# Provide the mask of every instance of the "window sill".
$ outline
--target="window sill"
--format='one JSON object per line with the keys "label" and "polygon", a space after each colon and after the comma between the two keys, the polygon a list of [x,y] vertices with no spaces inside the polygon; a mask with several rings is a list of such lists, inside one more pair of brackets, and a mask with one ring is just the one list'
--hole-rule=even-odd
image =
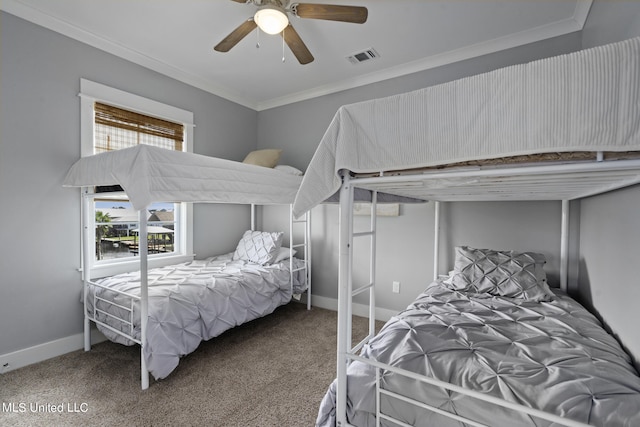
{"label": "window sill", "polygon": [[[91,279],[95,279],[138,270],[140,269],[140,261],[139,257],[131,258],[130,260],[107,263],[92,266],[90,275]],[[148,258],[148,267],[151,268],[162,267],[191,261],[195,258],[195,254],[186,255],[182,254],[178,255],[170,255]]]}

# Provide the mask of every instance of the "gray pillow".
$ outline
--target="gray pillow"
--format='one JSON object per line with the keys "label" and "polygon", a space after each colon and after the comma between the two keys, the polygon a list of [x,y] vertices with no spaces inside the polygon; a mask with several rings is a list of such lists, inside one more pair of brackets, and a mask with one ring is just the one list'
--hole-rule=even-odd
{"label": "gray pillow", "polygon": [[508,297],[534,301],[548,301],[552,299],[553,295],[546,282],[546,274],[543,267],[546,262],[544,255],[532,252],[500,251],[488,249],[477,249],[465,246],[456,247],[455,263],[452,283],[453,289],[475,293],[487,293],[491,295]]}
{"label": "gray pillow", "polygon": [[267,232],[247,230],[243,235],[238,244],[232,258],[234,260],[244,260],[263,265],[272,263],[278,253],[282,243],[283,232]]}

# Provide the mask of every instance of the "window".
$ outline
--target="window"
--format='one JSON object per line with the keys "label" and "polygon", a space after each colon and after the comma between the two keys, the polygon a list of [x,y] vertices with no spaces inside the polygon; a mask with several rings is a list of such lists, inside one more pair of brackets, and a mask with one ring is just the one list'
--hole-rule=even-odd
{"label": "window", "polygon": [[[94,262],[119,260],[137,256],[139,251],[138,228],[139,224],[138,211],[134,210],[126,198],[115,195],[107,195],[106,197],[94,198],[93,207],[94,212],[95,254]],[[181,203],[153,203],[147,211],[148,229],[148,255],[173,255],[179,252],[180,247],[175,244],[176,239],[180,240],[180,228],[176,219],[180,217]]]}
{"label": "window", "polygon": [[[192,134],[192,113],[86,80],[81,79],[81,128],[82,156],[126,148],[140,144],[146,144],[174,150],[189,151]],[[93,259],[89,260],[91,277],[99,277],[138,268],[138,212],[133,209],[120,186],[94,188],[87,190],[94,202],[89,205],[92,210],[85,218],[92,222],[89,227],[93,234],[90,241],[94,242]],[[192,217],[190,203],[156,203],[147,207],[149,262],[150,266],[162,265],[192,259]]]}

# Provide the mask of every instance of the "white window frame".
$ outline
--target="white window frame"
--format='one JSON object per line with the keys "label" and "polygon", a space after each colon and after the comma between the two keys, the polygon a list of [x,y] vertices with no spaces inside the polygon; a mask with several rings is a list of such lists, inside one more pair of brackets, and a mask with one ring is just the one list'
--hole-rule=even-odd
{"label": "white window frame", "polygon": [[[193,113],[185,110],[88,80],[80,79],[81,115],[81,157],[89,156],[94,154],[94,102],[100,102],[143,114],[183,124],[185,131],[185,140],[183,144],[183,151],[192,152],[193,130]],[[176,247],[172,254],[164,254],[150,255],[148,261],[150,267],[156,267],[193,260],[193,212],[192,203],[181,202],[179,211],[176,215],[176,223],[180,230],[179,236],[174,243]],[[89,278],[97,278],[139,269],[139,259],[135,257],[129,257],[112,260],[104,260],[100,261],[90,260],[89,265]],[[88,231],[95,234],[95,223],[88,224]],[[95,221],[95,215],[88,215],[90,222]],[[93,189],[84,188],[82,193],[92,192]],[[95,235],[90,241],[95,242]]]}

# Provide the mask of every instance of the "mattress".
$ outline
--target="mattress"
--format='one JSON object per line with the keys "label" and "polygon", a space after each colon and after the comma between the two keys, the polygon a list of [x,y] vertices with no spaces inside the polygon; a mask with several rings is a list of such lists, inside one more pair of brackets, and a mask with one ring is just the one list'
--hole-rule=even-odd
{"label": "mattress", "polygon": [[[210,339],[233,327],[272,313],[278,306],[288,303],[292,297],[289,260],[269,265],[260,265],[242,260],[232,260],[232,253],[226,255],[148,270],[148,310],[147,341],[143,351],[149,372],[157,379],[165,378],[176,368],[180,357],[195,351],[201,341]],[[132,298],[100,287],[90,286],[86,305],[88,314],[93,314],[95,296],[118,304],[114,305],[97,300],[97,320],[140,340],[140,312],[139,301],[133,304],[133,334],[130,325],[113,318],[110,314],[126,319],[128,315],[125,308],[131,306]],[[95,282],[101,285],[136,296],[140,295],[140,272],[133,272],[105,278]],[[98,328],[112,341],[131,346],[134,342],[98,323]],[[293,294],[300,294],[307,288],[303,270],[294,273]],[[294,269],[301,267],[302,260],[294,258]]]}
{"label": "mattress", "polygon": [[[560,291],[554,290],[554,297],[549,303],[455,291],[440,280],[429,286],[407,309],[391,319],[363,349],[360,355],[396,367],[401,368],[595,426],[640,426],[640,379],[629,358],[614,338],[605,331],[597,319],[575,301]],[[553,424],[472,399],[387,372],[383,374],[382,387],[430,404],[438,408],[493,426],[548,426]],[[354,360],[348,367],[347,420],[355,426],[375,426],[375,372],[369,365]],[[383,396],[381,405],[383,412],[413,426],[460,426],[460,423]],[[335,426],[335,387],[334,381],[322,401],[316,426]],[[381,425],[396,426],[383,420]]]}
{"label": "mattress", "polygon": [[370,173],[428,167],[460,162],[539,153],[584,151],[640,151],[640,106],[637,101],[640,97],[640,37],[574,53],[517,65],[411,92],[344,106],[338,110],[323,137],[307,169],[294,204],[294,214],[298,216],[333,195],[341,185],[340,170],[346,170],[358,173]]}

